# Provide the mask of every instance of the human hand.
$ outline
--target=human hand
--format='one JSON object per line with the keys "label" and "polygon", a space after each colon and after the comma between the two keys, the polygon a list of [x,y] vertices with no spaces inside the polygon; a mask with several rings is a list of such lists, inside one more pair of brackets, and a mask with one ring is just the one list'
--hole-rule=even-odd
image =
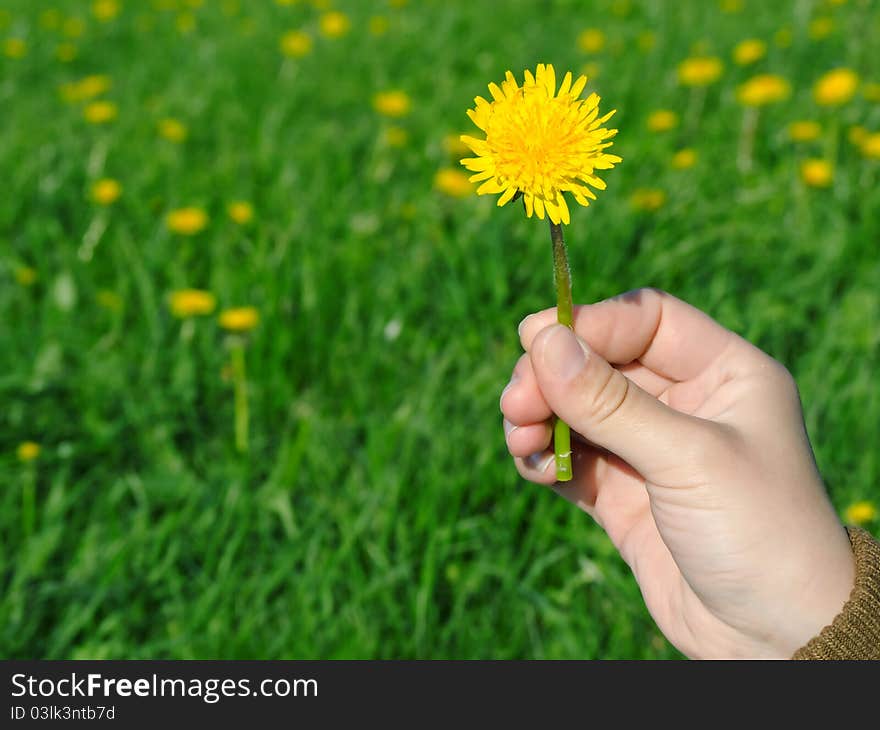
{"label": "human hand", "polygon": [[[575,309],[574,333],[557,323],[555,308],[531,315],[519,325],[524,353],[501,397],[506,442],[522,477],[548,486],[592,516],[604,530],[632,570],[651,615],[668,640],[690,658],[789,657],[838,615],[854,586],[854,560],[849,540],[829,501],[811,451],[794,380],[780,363],[689,305],[665,293],[645,289]],[[555,484],[550,416],[555,413],[573,428],[573,481]]]}

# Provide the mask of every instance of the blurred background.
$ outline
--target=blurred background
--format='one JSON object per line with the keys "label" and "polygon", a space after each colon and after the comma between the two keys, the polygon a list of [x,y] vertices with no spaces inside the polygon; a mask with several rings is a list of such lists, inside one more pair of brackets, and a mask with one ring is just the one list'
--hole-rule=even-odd
{"label": "blurred background", "polygon": [[460,133],[475,133],[464,112],[489,83],[544,62],[587,75],[620,132],[613,149],[625,161],[604,176],[609,187],[589,209],[575,208],[567,231],[576,301],[589,302],[640,286],[658,286],[694,303],[786,364],[798,380],[819,465],[843,519],[878,533],[880,406],[875,378],[880,357],[880,7],[873,1],[645,0],[450,2],[441,0],[0,0],[0,453],[0,657],[40,658],[676,658],[651,621],[628,570],[598,527],[547,490],[521,481],[506,454],[497,399],[520,352],[515,326],[525,314],[555,303],[547,224],[475,194],[461,167]]}

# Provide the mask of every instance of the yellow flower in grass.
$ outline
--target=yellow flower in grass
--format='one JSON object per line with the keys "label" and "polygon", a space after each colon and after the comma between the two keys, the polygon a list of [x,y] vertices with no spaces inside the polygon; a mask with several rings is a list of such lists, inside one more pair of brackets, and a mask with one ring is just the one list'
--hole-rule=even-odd
{"label": "yellow flower in grass", "polygon": [[280,44],[280,49],[283,54],[289,57],[297,58],[306,56],[312,49],[313,44],[311,36],[306,32],[299,30],[290,30],[281,37]]}
{"label": "yellow flower in grass", "polygon": [[117,312],[122,310],[123,304],[122,297],[112,290],[102,289],[96,293],[96,301],[100,306],[109,311]]}
{"label": "yellow flower in grass", "polygon": [[648,129],[655,132],[664,132],[674,129],[678,124],[678,115],[673,111],[665,109],[660,109],[651,113],[647,120]]}
{"label": "yellow flower in grass", "polygon": [[638,211],[652,212],[659,210],[666,203],[666,195],[664,191],[656,188],[641,188],[635,190],[630,197],[629,201],[631,206]]}
{"label": "yellow flower in grass", "polygon": [[825,16],[821,16],[812,20],[809,25],[808,32],[811,39],[816,40],[821,40],[829,36],[834,31],[834,22],[832,18]]}
{"label": "yellow flower in grass", "polygon": [[868,501],[859,501],[848,506],[844,512],[844,519],[846,523],[857,525],[863,525],[877,519],[878,515],[877,507],[872,503]]}
{"label": "yellow flower in grass", "polygon": [[389,90],[375,95],[373,99],[373,107],[380,113],[386,116],[396,118],[404,116],[409,113],[411,105],[410,97],[405,92],[398,90]]}
{"label": "yellow flower in grass", "polygon": [[869,133],[865,127],[861,125],[854,125],[848,128],[847,135],[848,141],[855,146],[859,147],[863,144]]}
{"label": "yellow flower in grass", "polygon": [[601,30],[594,28],[588,28],[580,33],[577,40],[578,47],[583,51],[589,53],[598,53],[604,48],[605,42],[605,38],[604,34]]}
{"label": "yellow flower in grass", "polygon": [[706,86],[718,80],[723,72],[723,64],[719,58],[712,56],[695,56],[686,59],[680,63],[677,70],[679,82],[687,86]]}
{"label": "yellow flower in grass", "polygon": [[535,74],[528,70],[524,72],[525,80],[521,88],[510,70],[501,85],[489,84],[493,102],[476,96],[474,109],[468,110],[468,116],[486,135],[485,140],[463,135],[462,139],[477,156],[460,160],[472,174],[470,182],[481,182],[476,194],[501,194],[497,202],[501,207],[521,192],[528,217],[534,213],[543,220],[545,213],[554,224],[569,223],[570,216],[564,193],[569,192],[577,203],[586,207],[595,196],[589,186],[602,191],[607,185],[594,173],[610,169],[622,159],[606,152],[618,130],[602,127],[614,112],[599,117],[599,96],[592,92],[587,99],[579,99],[587,80],[583,75],[572,84],[572,74],[567,72],[557,90],[553,65],[538,64]]}
{"label": "yellow flower in grass", "polygon": [[102,22],[108,22],[116,17],[120,13],[120,8],[118,0],[95,0],[92,4],[92,13],[95,18]]}
{"label": "yellow flower in grass", "polygon": [[216,307],[216,299],[214,295],[207,291],[196,289],[183,289],[172,292],[169,298],[169,307],[174,316],[181,319],[196,316],[210,315]]}
{"label": "yellow flower in grass", "polygon": [[104,178],[97,181],[92,185],[91,192],[91,199],[95,202],[101,205],[109,205],[115,202],[120,196],[122,192],[122,188],[120,184],[117,180],[109,178]]}
{"label": "yellow flower in grass", "polygon": [[389,26],[389,22],[387,18],[379,15],[370,16],[368,23],[368,29],[371,35],[378,37],[384,35],[388,30]]}
{"label": "yellow flower in grass", "polygon": [[743,41],[736,45],[733,51],[733,57],[736,64],[743,66],[752,64],[764,57],[768,48],[765,42],[758,39],[751,38]]}
{"label": "yellow flower in grass", "polygon": [[826,73],[818,79],[813,88],[813,95],[817,104],[825,106],[833,106],[845,104],[853,98],[858,86],[859,78],[854,70],[847,68],[839,68]]}
{"label": "yellow flower in grass", "polygon": [[40,444],[32,441],[26,441],[19,444],[16,451],[19,461],[26,463],[32,462],[38,458],[41,450]]}
{"label": "yellow flower in grass", "polygon": [[83,113],[85,120],[93,124],[105,124],[115,119],[118,113],[118,109],[115,103],[108,101],[96,101],[87,105],[84,109]]}
{"label": "yellow flower in grass", "polygon": [[407,144],[409,136],[406,130],[398,126],[391,126],[386,129],[384,133],[384,141],[389,147],[398,148],[404,147]]}
{"label": "yellow flower in grass", "polygon": [[66,101],[73,103],[94,98],[103,94],[111,88],[112,82],[109,76],[102,74],[96,74],[84,77],[80,80],[63,84],[59,87],[62,98]]}
{"label": "yellow flower in grass", "polygon": [[473,192],[474,188],[469,179],[467,174],[458,169],[450,168],[445,168],[438,171],[434,178],[434,187],[441,192],[452,197],[464,197]]}
{"label": "yellow flower in grass", "polygon": [[779,102],[789,98],[792,88],[787,80],[777,75],[769,74],[761,74],[751,78],[737,88],[737,98],[740,103],[746,106],[757,107]]}
{"label": "yellow flower in grass", "polygon": [[187,207],[174,210],[169,213],[166,218],[166,224],[169,230],[175,233],[183,235],[195,235],[203,230],[208,224],[208,215],[203,209],[196,207]]}
{"label": "yellow flower in grass", "polygon": [[860,145],[861,152],[866,158],[875,159],[880,159],[880,132],[876,132],[874,133],[866,134]]}
{"label": "yellow flower in grass", "polygon": [[184,142],[188,134],[188,130],[185,124],[175,118],[168,117],[160,119],[157,126],[159,135],[165,139],[178,144]]}
{"label": "yellow flower in grass", "polygon": [[68,63],[76,59],[78,52],[78,48],[73,44],[68,42],[64,42],[57,45],[55,49],[55,58],[62,63]]}
{"label": "yellow flower in grass", "polygon": [[6,57],[13,59],[19,59],[24,57],[27,53],[27,45],[24,40],[17,38],[7,38],[3,44],[3,52]]}
{"label": "yellow flower in grass", "polygon": [[697,152],[692,148],[684,148],[677,151],[673,156],[670,163],[673,168],[679,170],[689,169],[695,165],[697,160]]}
{"label": "yellow flower in grass", "polygon": [[230,219],[237,224],[241,225],[245,225],[253,219],[254,213],[253,206],[248,201],[237,200],[229,203],[227,207],[227,213]]}
{"label": "yellow flower in grass", "polygon": [[742,12],[744,5],[743,0],[720,0],[719,7],[722,13],[731,14],[736,14]]}
{"label": "yellow flower in grass", "polygon": [[220,326],[227,331],[236,332],[246,332],[252,330],[259,323],[259,314],[256,308],[252,307],[240,307],[227,309],[220,313],[218,320]]}
{"label": "yellow flower in grass", "polygon": [[824,188],[829,187],[833,179],[833,167],[828,160],[812,158],[803,161],[800,169],[802,181],[810,187]]}
{"label": "yellow flower in grass", "polygon": [[874,82],[866,82],[862,88],[862,94],[865,99],[872,102],[880,102],[880,83]]}
{"label": "yellow flower in grass", "polygon": [[819,123],[811,120],[798,120],[790,123],[788,127],[788,134],[791,140],[798,142],[812,141],[818,139],[821,134],[821,127]]}
{"label": "yellow flower in grass", "polygon": [[16,280],[21,286],[28,287],[33,285],[36,281],[38,277],[37,271],[31,267],[27,266],[20,266],[15,269],[14,274]]}
{"label": "yellow flower in grass", "polygon": [[319,26],[323,35],[330,38],[338,38],[344,36],[349,32],[351,25],[348,16],[341,12],[337,11],[332,11],[324,14],[320,17]]}
{"label": "yellow flower in grass", "polygon": [[469,148],[461,140],[461,134],[446,134],[443,139],[443,147],[446,152],[455,157],[460,157],[469,152]]}
{"label": "yellow flower in grass", "polygon": [[70,17],[65,20],[62,26],[62,32],[65,37],[70,38],[78,38],[84,34],[86,27],[86,23],[80,17]]}

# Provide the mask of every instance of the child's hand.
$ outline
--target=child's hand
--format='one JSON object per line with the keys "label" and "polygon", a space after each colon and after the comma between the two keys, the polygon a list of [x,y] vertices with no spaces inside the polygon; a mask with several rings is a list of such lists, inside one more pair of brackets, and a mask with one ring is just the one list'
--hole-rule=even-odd
{"label": "child's hand", "polygon": [[651,615],[670,642],[690,657],[789,657],[835,618],[848,598],[855,579],[850,542],[828,499],[805,432],[795,381],[781,364],[686,303],[655,290],[641,290],[575,310],[575,335],[557,323],[554,309],[528,316],[520,326],[523,354],[501,399],[507,445],[523,478],[551,486],[555,481],[550,422],[551,412],[566,421],[574,432],[574,480],[552,487],[587,512],[603,527],[635,575]]}

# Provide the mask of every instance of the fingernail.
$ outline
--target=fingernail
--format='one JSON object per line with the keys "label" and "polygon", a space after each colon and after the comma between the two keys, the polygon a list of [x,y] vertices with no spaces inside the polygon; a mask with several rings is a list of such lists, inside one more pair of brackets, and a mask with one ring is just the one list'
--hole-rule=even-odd
{"label": "fingernail", "polygon": [[554,454],[545,452],[539,452],[530,455],[524,459],[526,466],[531,469],[542,473],[547,471],[551,464],[553,464],[555,459]]}
{"label": "fingernail", "polygon": [[586,361],[586,354],[573,332],[563,325],[556,325],[544,344],[543,361],[550,373],[557,378],[563,381],[568,381],[578,374],[583,368]]}
{"label": "fingernail", "polygon": [[513,424],[505,418],[503,421],[503,428],[506,440],[508,440],[511,433],[515,431],[518,427]]}
{"label": "fingernail", "polygon": [[502,406],[503,399],[507,391],[518,382],[519,378],[518,374],[513,374],[508,384],[503,389],[499,399],[499,408],[503,407]]}
{"label": "fingernail", "polygon": [[529,319],[535,315],[531,314],[526,316],[526,317],[522,319],[518,326],[518,334],[521,338],[522,336],[522,331],[524,327],[524,326]]}

